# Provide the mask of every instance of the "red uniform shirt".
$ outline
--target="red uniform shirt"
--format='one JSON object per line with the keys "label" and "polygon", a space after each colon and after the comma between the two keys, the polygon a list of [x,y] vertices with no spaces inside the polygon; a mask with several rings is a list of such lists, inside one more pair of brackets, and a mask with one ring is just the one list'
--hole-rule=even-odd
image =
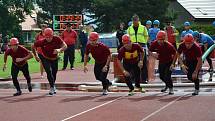
{"label": "red uniform shirt", "polygon": [[173,60],[173,58],[176,53],[176,51],[172,44],[168,42],[164,42],[163,45],[156,40],[157,41],[154,41],[151,45],[149,50],[152,52],[156,52],[158,53],[158,57],[159,63],[167,63]]}
{"label": "red uniform shirt", "polygon": [[[36,35],[35,40],[36,41],[41,41],[45,39],[45,37],[42,33],[41,31],[40,33]],[[37,47],[39,48],[36,48],[38,53],[43,55],[41,47]]]}
{"label": "red uniform shirt", "polygon": [[69,31],[65,30],[64,32],[63,30],[62,37],[63,41],[68,45],[72,45],[75,44],[77,38],[77,34],[76,31],[73,30]]}
{"label": "red uniform shirt", "polygon": [[168,42],[170,42],[172,44],[176,43],[176,36],[171,34],[174,34],[176,30],[175,29],[173,26],[169,26],[165,28],[166,32],[167,32]]}
{"label": "red uniform shirt", "polygon": [[119,50],[118,55],[118,59],[121,60],[123,59],[123,62],[134,64],[138,62],[139,60],[139,54],[144,52],[143,51],[143,50],[139,44],[133,43],[132,44],[132,48],[129,50],[127,50],[124,46]]}
{"label": "red uniform shirt", "polygon": [[192,47],[189,49],[186,48],[185,43],[184,43],[180,44],[180,45],[178,49],[178,53],[182,54],[181,53],[183,52],[185,56],[186,60],[191,61],[196,61],[198,57],[201,57],[202,55],[201,47],[196,43],[194,43]]}
{"label": "red uniform shirt", "polygon": [[27,55],[31,52],[24,47],[19,45],[18,44],[18,49],[15,51],[14,51],[10,48],[11,49],[7,49],[7,52],[6,50],[5,55],[8,55],[6,56],[10,55],[12,58],[12,62],[17,65],[20,66],[24,66],[22,65],[26,64],[27,61],[25,60],[20,62],[16,62],[16,58],[23,58],[27,56]]}
{"label": "red uniform shirt", "polygon": [[45,58],[53,60],[53,59],[57,59],[57,54],[53,54],[54,50],[57,49],[61,48],[62,43],[63,45],[63,41],[60,37],[56,36],[53,36],[53,38],[51,42],[47,42],[46,39],[45,39],[41,41],[36,41],[34,44],[35,47],[38,48],[36,47],[41,47],[42,49],[43,55]]}
{"label": "red uniform shirt", "polygon": [[96,44],[98,45],[92,46],[91,44],[87,44],[86,48],[86,52],[84,52],[88,55],[90,52],[92,56],[94,58],[96,63],[102,64],[106,63],[107,59],[110,54],[110,52],[109,48],[105,45],[101,43]]}

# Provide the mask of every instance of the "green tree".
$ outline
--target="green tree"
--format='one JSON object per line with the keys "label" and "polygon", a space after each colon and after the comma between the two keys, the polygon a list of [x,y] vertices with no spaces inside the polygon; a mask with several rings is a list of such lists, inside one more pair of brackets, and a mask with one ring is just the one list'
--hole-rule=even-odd
{"label": "green tree", "polygon": [[37,1],[37,3],[42,9],[43,10],[38,13],[37,22],[38,20],[38,24],[45,23],[49,25],[50,27],[52,24],[52,17],[53,15],[66,14],[82,14],[83,12],[87,12],[90,8],[92,1],[93,0],[39,0],[41,1]]}
{"label": "green tree", "polygon": [[116,0],[94,0],[95,7],[93,11],[98,19],[100,31],[113,31],[113,30],[117,24],[118,25],[121,21],[122,22],[128,23],[133,15],[136,14],[139,16],[141,21],[144,22],[145,25],[145,21],[149,19],[152,20],[153,20],[157,19],[161,21],[161,23],[164,22],[167,16],[165,14],[167,10],[169,3],[169,1],[167,0]]}
{"label": "green tree", "polygon": [[57,14],[65,14],[84,13],[88,12],[93,14],[89,15],[89,17],[96,19],[89,24],[93,23],[98,25],[97,31],[102,32],[110,32],[116,29],[116,26],[121,22],[123,22],[128,23],[131,19],[131,18],[134,14],[138,14],[142,23],[149,19],[152,20],[159,19],[163,24],[170,14],[166,14],[169,3],[169,0],[41,0],[43,1],[38,1],[38,5],[42,8],[42,12],[38,13],[38,22],[41,23],[47,23],[51,25],[52,23],[52,15]]}
{"label": "green tree", "polygon": [[0,3],[0,33],[4,34],[2,35],[4,36],[9,35],[10,37],[14,36],[19,38],[20,40],[21,38],[21,28],[20,23],[24,21],[25,18],[24,18],[26,14],[30,14],[32,9],[33,9],[33,4],[31,0],[2,0]]}

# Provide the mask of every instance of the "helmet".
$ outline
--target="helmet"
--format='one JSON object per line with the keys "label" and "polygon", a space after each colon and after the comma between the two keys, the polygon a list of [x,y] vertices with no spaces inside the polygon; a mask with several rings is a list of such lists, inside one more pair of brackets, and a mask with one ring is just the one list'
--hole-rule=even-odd
{"label": "helmet", "polygon": [[126,44],[130,43],[130,41],[131,43],[130,38],[128,34],[126,34],[122,36],[122,42]]}
{"label": "helmet", "polygon": [[53,30],[50,28],[46,28],[44,31],[45,38],[46,37],[52,37],[53,35]]}
{"label": "helmet", "polygon": [[199,36],[199,32],[198,31],[194,31],[192,34],[192,36],[198,38]]}
{"label": "helmet", "polygon": [[131,26],[132,25],[132,21],[129,21],[128,24],[128,26]]}
{"label": "helmet", "polygon": [[212,23],[215,28],[215,21],[212,22],[214,23]]}
{"label": "helmet", "polygon": [[18,45],[19,43],[18,39],[16,38],[11,38],[10,41],[10,43],[8,44],[13,45]]}
{"label": "helmet", "polygon": [[89,36],[89,40],[91,41],[95,41],[99,39],[99,34],[96,32],[91,32]]}
{"label": "helmet", "polygon": [[190,22],[186,21],[184,24],[184,26],[190,26]]}
{"label": "helmet", "polygon": [[153,24],[159,25],[160,24],[159,20],[154,20]]}
{"label": "helmet", "polygon": [[186,35],[185,35],[183,39],[185,43],[190,43],[194,42],[194,38],[193,38],[192,34],[188,34]]}
{"label": "helmet", "polygon": [[166,32],[161,30],[157,33],[156,39],[157,37],[157,40],[165,40],[166,36]]}
{"label": "helmet", "polygon": [[152,21],[151,20],[147,20],[146,23],[146,25],[152,25]]}

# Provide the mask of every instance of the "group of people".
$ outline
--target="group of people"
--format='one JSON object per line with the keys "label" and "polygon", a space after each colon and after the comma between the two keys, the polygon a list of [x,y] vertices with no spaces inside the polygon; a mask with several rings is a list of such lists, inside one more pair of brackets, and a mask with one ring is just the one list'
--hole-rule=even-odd
{"label": "group of people", "polygon": [[[195,89],[192,95],[198,95],[199,91],[199,81],[198,77],[202,64],[202,59],[201,57],[204,52],[214,44],[213,39],[207,34],[196,31],[192,31],[190,22],[184,22],[184,30],[180,36],[180,44],[178,48],[176,44],[176,37],[179,33],[172,24],[171,21],[167,21],[167,25],[162,31],[159,27],[160,23],[159,20],[154,20],[154,22],[148,20],[145,26],[141,24],[138,16],[134,15],[132,19],[132,23],[128,27],[127,31],[121,27],[117,32],[117,37],[119,41],[118,50],[118,57],[120,64],[123,57],[123,66],[119,67],[122,69],[125,76],[125,80],[130,90],[128,95],[133,95],[134,87],[130,84],[132,79],[135,83],[136,87],[139,88],[139,83],[147,83],[148,79],[147,74],[148,76],[147,65],[149,60],[146,57],[151,56],[159,60],[158,70],[160,78],[165,84],[165,87],[160,92],[166,92],[169,88],[169,95],[174,94],[173,87],[173,82],[171,76],[173,68],[176,66],[177,59],[179,64],[183,72],[187,75],[188,79],[195,83]],[[212,61],[210,57],[212,52],[211,51],[206,58],[210,66],[208,70],[209,72],[213,72],[213,66]],[[142,51],[138,50],[139,47],[141,47]],[[135,44],[140,45],[137,48]],[[145,90],[142,87],[141,90]]]}
{"label": "group of people", "polygon": [[[140,83],[147,83],[147,56],[153,56],[159,60],[159,69],[160,79],[167,85],[160,92],[166,92],[169,88],[169,95],[174,94],[172,78],[171,79],[172,70],[175,66],[176,61],[177,59],[184,73],[187,74],[188,79],[194,82],[195,86],[195,91],[191,94],[198,95],[199,89],[199,81],[198,77],[202,62],[201,55],[202,57],[202,50],[206,51],[205,50],[214,44],[213,40],[208,35],[194,31],[189,29],[190,23],[185,21],[185,29],[181,35],[181,43],[177,49],[175,37],[178,33],[169,21],[164,30],[160,30],[159,27],[160,22],[156,19],[153,23],[155,28],[150,28],[151,21],[147,21],[146,26],[141,25],[138,15],[134,15],[132,19],[133,23],[128,28],[126,33],[123,27],[123,23],[121,24],[120,29],[117,33],[117,37],[119,38],[118,59],[119,68],[123,71],[125,81],[129,89],[128,95],[134,95],[134,87],[131,83],[135,82],[135,86],[142,92],[145,92],[144,88],[140,86]],[[77,40],[78,36],[76,31],[72,30],[70,24],[68,24],[66,30],[59,36],[54,35],[53,30],[45,25],[41,26],[42,30],[43,31],[36,36],[36,40],[32,46],[32,53],[28,50],[19,44],[19,40],[16,38],[11,38],[9,43],[10,47],[5,53],[3,70],[6,69],[8,55],[12,57],[12,66],[11,73],[14,85],[17,91],[13,96],[17,96],[22,94],[17,77],[19,71],[22,71],[27,81],[28,89],[30,93],[32,91],[31,78],[29,73],[27,60],[32,59],[34,54],[35,59],[41,64],[41,70],[43,67],[47,74],[47,78],[50,86],[49,96],[56,94],[56,88],[55,84],[58,68],[58,54],[64,52],[64,65],[62,70],[65,70],[69,59],[70,63],[70,70],[74,69],[73,62],[74,64],[75,43]],[[84,48],[83,51],[84,73],[88,71],[87,64],[89,60],[89,55],[90,53],[95,60],[94,73],[96,79],[102,82],[103,90],[101,95],[108,95],[108,88],[113,84],[106,78],[110,67],[111,55],[110,49],[105,45],[99,41],[99,35],[96,31],[89,34],[89,40],[86,36],[78,37],[85,40],[81,43]],[[213,69],[213,65],[210,62],[210,57],[207,57],[210,66],[209,70]],[[85,34],[81,27],[80,34]],[[203,45],[202,49],[198,43]],[[42,72],[40,76],[44,76]],[[181,56],[182,52],[184,56]]]}

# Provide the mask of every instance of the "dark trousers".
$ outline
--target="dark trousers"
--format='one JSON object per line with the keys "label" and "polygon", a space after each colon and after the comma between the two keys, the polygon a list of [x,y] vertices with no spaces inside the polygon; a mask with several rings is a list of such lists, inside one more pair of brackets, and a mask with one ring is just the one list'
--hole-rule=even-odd
{"label": "dark trousers", "polygon": [[31,78],[29,73],[28,64],[27,62],[25,65],[21,66],[20,67],[16,65],[13,63],[12,64],[11,68],[11,72],[13,83],[14,85],[17,90],[17,91],[21,91],[19,83],[17,78],[18,76],[19,71],[22,71],[23,74],[26,79],[28,84],[32,83],[31,82]]}
{"label": "dark trousers", "polygon": [[143,83],[147,82],[148,80],[148,74],[147,63],[147,59],[146,50],[147,52],[146,47],[150,45],[147,43],[138,43],[142,48],[146,48],[142,50],[144,50],[144,54],[143,67],[141,70],[140,75],[141,75],[140,82]]}
{"label": "dark trousers", "polygon": [[64,52],[64,59],[63,68],[65,69],[67,66],[69,60],[70,63],[70,68],[73,68],[74,67],[75,53],[75,45],[68,45],[66,50]]}
{"label": "dark trousers", "polygon": [[[194,82],[195,86],[195,89],[198,90],[199,90],[199,82],[198,75],[196,80],[194,80],[192,79],[192,75],[195,70],[195,69],[197,65],[197,61],[186,61],[186,66],[188,67],[188,71],[187,78],[193,82]],[[199,71],[198,74],[199,76]]]}
{"label": "dark trousers", "polygon": [[126,77],[125,78],[126,83],[130,90],[134,90],[134,88],[132,84],[133,80],[135,82],[135,86],[138,88],[140,88],[140,68],[138,67],[138,63],[132,64],[123,62],[123,65],[124,69],[130,73],[130,76]]}
{"label": "dark trousers", "polygon": [[84,62],[84,57],[86,46],[87,45],[82,45],[81,49],[80,47],[81,51],[81,62]]}
{"label": "dark trousers", "polygon": [[[82,45],[81,50],[81,55],[82,59],[81,57],[81,62],[84,62],[84,56],[86,48],[86,45]],[[88,62],[89,62],[91,58],[89,56],[88,58]]]}
{"label": "dark trousers", "polygon": [[47,74],[48,82],[49,80],[50,87],[54,87],[56,79],[56,77],[58,69],[58,59],[54,60],[49,60],[45,58],[42,56],[40,58],[42,62],[44,68]]}
{"label": "dark trousers", "polygon": [[143,82],[143,83],[148,81],[148,75],[147,62],[147,58],[146,51],[144,48],[144,57],[143,66],[141,70],[141,78],[143,78],[139,81]]}
{"label": "dark trousers", "polygon": [[160,79],[164,82],[167,88],[173,88],[173,82],[171,77],[172,71],[171,72],[170,67],[172,63],[173,62],[170,62],[166,63],[161,63],[163,64],[159,63],[159,67],[158,65]]}
{"label": "dark trousers", "polygon": [[[143,67],[141,70],[141,78],[143,78],[139,81],[143,82],[143,83],[148,81],[148,73],[147,64],[147,60],[146,49],[144,49],[144,54]],[[145,46],[145,45],[144,44],[144,46]]]}
{"label": "dark trousers", "polygon": [[[210,69],[213,68],[211,57],[210,57],[213,52],[214,51],[211,51],[206,58],[207,61],[210,67]],[[204,44],[202,47],[201,45],[202,51],[203,52],[207,51],[204,49]],[[211,46],[207,47],[210,48],[210,47]]]}
{"label": "dark trousers", "polygon": [[107,72],[102,72],[102,70],[105,65],[106,64],[101,64],[95,63],[94,68],[94,73],[96,80],[98,80],[102,82],[103,89],[107,89],[109,84],[110,84],[110,82],[107,78],[107,76],[109,69],[109,68],[108,66],[108,70]]}

